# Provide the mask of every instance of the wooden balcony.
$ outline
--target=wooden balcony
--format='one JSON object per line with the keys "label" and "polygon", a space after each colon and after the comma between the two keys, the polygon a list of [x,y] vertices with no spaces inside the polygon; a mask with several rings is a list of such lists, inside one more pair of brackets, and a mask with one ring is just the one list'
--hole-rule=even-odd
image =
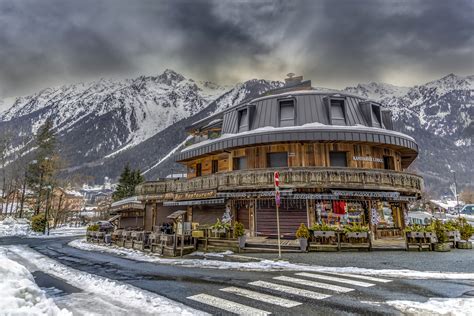
{"label": "wooden balcony", "polygon": [[423,180],[420,176],[409,173],[378,169],[329,168],[306,167],[300,168],[258,169],[220,173],[189,179],[169,180],[144,183],[137,187],[137,194],[141,196],[166,195],[166,193],[182,193],[214,190],[218,192],[225,191],[269,189],[273,188],[273,176],[275,169],[280,172],[281,189],[317,188],[338,189],[388,190],[414,194],[420,194],[423,189]]}

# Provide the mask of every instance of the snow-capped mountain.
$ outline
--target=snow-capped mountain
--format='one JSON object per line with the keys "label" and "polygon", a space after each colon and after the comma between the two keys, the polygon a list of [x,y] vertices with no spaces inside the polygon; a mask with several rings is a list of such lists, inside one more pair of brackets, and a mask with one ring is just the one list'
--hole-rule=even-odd
{"label": "snow-capped mountain", "polygon": [[[150,179],[180,171],[181,166],[174,164],[171,153],[186,141],[185,126],[272,89],[283,86],[281,82],[254,79],[231,87],[189,79],[171,70],[166,70],[162,75],[115,81],[104,79],[90,83],[76,84],[46,89],[30,96],[0,101],[0,105],[12,105],[9,109],[0,110],[0,132],[9,131],[15,138],[11,158],[15,159],[23,155],[28,156],[37,128],[48,118],[52,119],[61,147],[61,155],[68,165],[63,174],[78,174],[91,175],[101,180],[104,176],[116,177],[126,162],[147,172],[146,177]],[[441,193],[447,191],[452,177],[450,170],[455,170],[458,175],[458,182],[461,186],[473,184],[474,173],[472,140],[474,129],[472,121],[473,113],[473,76],[462,77],[451,74],[438,80],[410,88],[381,83],[360,84],[343,90],[348,93],[360,95],[379,102],[393,110],[396,129],[415,137],[420,146],[420,156],[412,169],[424,175],[428,189]]]}
{"label": "snow-capped mountain", "polygon": [[192,80],[187,79],[171,70],[167,70],[162,74],[156,77],[144,76],[129,80],[115,81],[102,79],[96,82],[77,84],[45,89],[33,95],[18,98],[10,109],[0,114],[0,121],[14,121],[22,127],[17,135],[24,135],[23,143],[27,145],[29,136],[36,134],[37,130],[48,118],[52,120],[57,135],[65,135],[82,127],[86,128],[85,132],[93,137],[94,133],[99,127],[96,121],[102,121],[106,117],[114,118],[115,122],[109,125],[108,138],[102,139],[82,153],[86,157],[96,153],[111,155],[121,150],[137,145],[174,123],[195,114],[201,110],[225,91],[217,85],[209,83],[197,83]]}
{"label": "snow-capped mountain", "polygon": [[[52,120],[54,129],[60,143],[61,156],[67,163],[67,172],[77,172],[102,177],[107,175],[116,176],[125,160],[144,170],[158,167],[157,162],[164,157],[186,137],[184,130],[186,124],[241,102],[244,98],[253,97],[272,88],[280,87],[283,83],[261,80],[251,80],[233,87],[223,86],[210,82],[193,81],[171,70],[166,70],[163,74],[156,76],[142,76],[135,79],[120,80],[116,81],[103,79],[88,83],[73,84],[42,90],[35,94],[7,101],[13,104],[10,108],[0,113],[0,132],[6,132],[14,136],[10,159],[15,160],[29,154],[33,145],[34,136],[41,125],[48,119]],[[168,135],[170,129],[174,132]]]}

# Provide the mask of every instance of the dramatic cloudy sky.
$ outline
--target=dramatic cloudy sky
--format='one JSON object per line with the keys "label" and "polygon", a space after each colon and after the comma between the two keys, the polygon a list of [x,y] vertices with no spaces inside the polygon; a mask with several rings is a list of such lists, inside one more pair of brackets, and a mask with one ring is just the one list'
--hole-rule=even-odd
{"label": "dramatic cloudy sky", "polygon": [[308,1],[142,0],[0,0],[0,95],[9,96],[29,93],[44,87],[105,77],[119,78],[158,74],[166,68],[170,68],[196,79],[230,83],[256,78],[281,79],[288,72],[303,74],[317,86],[342,87],[360,82],[382,81],[400,85],[410,85],[435,79],[452,72],[461,75],[474,74],[474,1],[430,1],[370,1],[366,0],[350,1]]}

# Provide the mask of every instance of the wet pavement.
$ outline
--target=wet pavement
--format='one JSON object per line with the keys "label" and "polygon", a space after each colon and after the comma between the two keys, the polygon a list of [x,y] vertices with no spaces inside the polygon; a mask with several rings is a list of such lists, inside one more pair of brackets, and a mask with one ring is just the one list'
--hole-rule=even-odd
{"label": "wet pavement", "polygon": [[[262,271],[258,272],[193,268],[163,264],[133,261],[113,254],[80,250],[66,245],[74,238],[37,239],[15,238],[0,238],[0,245],[25,244],[42,254],[72,268],[129,284],[212,314],[228,314],[232,311],[264,314],[268,312],[279,315],[290,315],[399,314],[399,311],[384,303],[391,300],[425,301],[433,297],[466,297],[474,293],[474,281],[458,280],[416,280],[397,278],[376,278],[372,280],[363,279],[363,276],[342,276],[325,273],[269,272]],[[463,261],[471,257],[466,254],[442,258],[443,254],[391,252],[352,252],[345,253],[285,254],[284,256],[297,261],[309,260],[313,264],[332,266],[349,266],[381,268],[407,268],[415,270],[429,270],[433,267],[470,272],[466,270],[470,264]],[[52,294],[75,295],[77,289],[67,285],[67,280],[59,280],[50,276],[44,271],[35,275],[39,285],[50,290]],[[254,256],[275,258],[274,254]],[[414,263],[421,259],[424,263]]]}

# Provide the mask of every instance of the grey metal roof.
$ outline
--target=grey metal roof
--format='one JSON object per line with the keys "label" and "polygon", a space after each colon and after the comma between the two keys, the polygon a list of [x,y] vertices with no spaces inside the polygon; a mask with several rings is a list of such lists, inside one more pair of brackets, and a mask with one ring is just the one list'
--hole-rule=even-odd
{"label": "grey metal roof", "polygon": [[218,138],[209,143],[203,143],[200,147],[197,143],[194,148],[182,151],[175,156],[176,161],[184,161],[196,157],[233,148],[270,143],[292,142],[296,141],[303,142],[332,141],[357,142],[369,142],[392,145],[400,148],[402,155],[411,156],[415,159],[418,152],[418,146],[413,139],[400,133],[388,130],[376,129],[371,130],[367,128],[361,129],[356,127],[352,128],[344,127],[338,128],[334,126],[329,126],[326,130],[322,126],[314,129],[306,128],[293,128],[289,129],[287,128],[264,131],[257,133],[249,133],[237,134],[231,137]]}

